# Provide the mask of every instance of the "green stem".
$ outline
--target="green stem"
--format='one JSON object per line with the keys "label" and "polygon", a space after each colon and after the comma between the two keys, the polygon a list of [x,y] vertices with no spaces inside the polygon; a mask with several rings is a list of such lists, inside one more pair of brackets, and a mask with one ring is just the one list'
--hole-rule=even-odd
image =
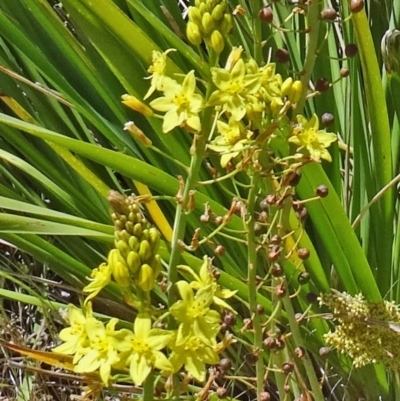
{"label": "green stem", "polygon": [[[182,251],[179,242],[183,240],[185,232],[187,219],[184,208],[188,204],[190,190],[193,190],[198,183],[199,173],[205,154],[209,131],[211,125],[212,109],[208,108],[203,111],[202,120],[202,132],[197,141],[195,148],[195,152],[192,157],[187,178],[185,183],[181,201],[177,205],[173,229],[173,233],[171,243],[171,250],[169,262],[168,280],[170,287],[168,294],[168,303],[170,307],[177,299],[176,289],[174,285],[177,281],[178,277],[177,265],[179,264]],[[210,52],[210,66],[216,65],[218,61],[218,57],[214,52]],[[207,86],[206,100],[210,95],[215,85],[209,80]],[[171,320],[169,329],[173,328],[174,323]]]}
{"label": "green stem", "polygon": [[153,401],[154,397],[154,376],[153,372],[150,372],[150,373],[146,379],[143,386],[143,401]]}
{"label": "green stem", "polygon": [[292,336],[296,347],[300,347],[305,350],[305,354],[302,360],[304,366],[306,371],[313,395],[313,401],[324,401],[324,397],[322,392],[317,378],[315,372],[314,368],[307,352],[305,346],[298,324],[295,317],[295,313],[290,299],[288,293],[282,298],[282,302],[287,314]]}
{"label": "green stem", "polygon": [[263,1],[258,0],[253,2],[252,8],[253,14],[253,37],[254,43],[253,52],[253,56],[258,65],[262,65],[262,43],[261,45],[262,37],[261,21],[258,14],[263,7]]}
{"label": "green stem", "polygon": [[294,115],[301,114],[304,108],[310,79],[314,66],[317,54],[318,45],[319,29],[320,20],[319,17],[319,0],[312,0],[308,8],[307,16],[308,28],[309,29],[308,36],[307,52],[305,61],[302,73],[301,78],[303,89],[300,100],[298,102],[295,109]]}
{"label": "green stem", "polygon": [[249,296],[249,303],[254,333],[254,350],[260,352],[256,364],[257,401],[260,401],[260,397],[264,386],[264,361],[261,353],[263,337],[262,328],[259,314],[257,310],[257,284],[256,280],[257,270],[257,260],[256,241],[254,228],[255,222],[255,202],[258,194],[260,177],[259,173],[255,172],[252,178],[252,187],[249,192],[248,199],[246,224],[248,248],[248,274]]}

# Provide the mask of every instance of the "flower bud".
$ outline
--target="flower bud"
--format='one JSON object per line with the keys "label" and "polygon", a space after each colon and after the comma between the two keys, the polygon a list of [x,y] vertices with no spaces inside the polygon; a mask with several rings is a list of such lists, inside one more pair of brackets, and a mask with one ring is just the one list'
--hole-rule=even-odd
{"label": "flower bud", "polygon": [[151,147],[152,145],[152,141],[145,135],[143,131],[136,126],[132,121],[125,123],[124,130],[125,130],[131,133],[133,137],[137,140],[145,147]]}
{"label": "flower bud", "polygon": [[223,0],[220,4],[216,5],[212,11],[211,15],[214,21],[218,21],[221,20],[224,14],[224,12],[226,8],[226,2],[224,1]]}
{"label": "flower bud", "polygon": [[202,24],[201,23],[201,19],[202,17],[199,9],[196,7],[191,6],[191,7],[188,8],[188,15],[189,21],[193,22],[198,25]]}
{"label": "flower bud", "polygon": [[302,92],[303,89],[301,81],[297,80],[295,81],[294,81],[288,96],[289,101],[293,104],[297,103],[300,99]]}
{"label": "flower bud", "polygon": [[148,106],[132,95],[125,94],[121,96],[122,102],[124,104],[132,109],[141,113],[142,114],[147,117],[151,117],[154,113],[152,109]]}
{"label": "flower bud", "polygon": [[139,272],[138,278],[136,282],[137,286],[143,290],[143,291],[148,292],[152,290],[154,286],[155,282],[155,279],[153,271],[151,267],[147,264],[143,264],[140,269]]}
{"label": "flower bud", "polygon": [[126,258],[128,254],[130,251],[129,245],[123,240],[118,240],[115,245],[118,250],[123,258]]}
{"label": "flower bud", "polygon": [[142,262],[143,263],[147,262],[152,256],[152,250],[149,241],[145,240],[144,240],[140,242],[140,244],[138,253],[140,258]]}
{"label": "flower bud", "polygon": [[283,96],[287,96],[291,90],[293,83],[293,79],[290,77],[289,76],[282,84],[281,91]]}
{"label": "flower bud", "polygon": [[210,13],[209,12],[205,12],[202,17],[202,21],[201,25],[202,29],[207,36],[215,29],[215,24],[213,19],[212,18]]}
{"label": "flower bud", "polygon": [[224,45],[224,41],[223,37],[219,31],[215,30],[212,33],[211,38],[211,42],[210,44],[214,51],[219,54],[220,53],[223,51]]}
{"label": "flower bud", "polygon": [[196,46],[200,45],[202,41],[202,38],[199,27],[193,22],[189,21],[187,24],[186,31],[187,37],[190,43],[191,43]]}
{"label": "flower bud", "polygon": [[129,270],[132,275],[135,275],[139,270],[141,266],[141,260],[137,252],[133,251],[130,251],[126,259]]}

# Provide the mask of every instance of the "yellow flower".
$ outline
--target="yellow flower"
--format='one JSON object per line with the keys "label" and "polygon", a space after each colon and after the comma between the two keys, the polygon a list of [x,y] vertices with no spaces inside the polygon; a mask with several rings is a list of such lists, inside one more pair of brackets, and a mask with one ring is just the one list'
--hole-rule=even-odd
{"label": "yellow flower", "polygon": [[131,354],[128,359],[128,363],[130,363],[130,374],[135,385],[141,385],[147,377],[153,368],[171,372],[173,371],[173,367],[166,357],[161,351],[167,345],[171,338],[172,333],[165,330],[151,328],[151,320],[149,316],[145,314],[139,314],[136,318],[134,324],[134,332],[125,337],[125,341],[129,342]]}
{"label": "yellow flower", "polygon": [[246,73],[246,66],[243,59],[239,59],[234,65],[231,71],[220,68],[212,68],[212,79],[218,89],[212,93],[208,102],[208,106],[222,106],[223,110],[229,112],[235,121],[240,121],[246,114],[247,110],[254,102],[258,102],[254,96],[261,87],[261,82],[259,74],[252,74]]}
{"label": "yellow flower", "polygon": [[289,139],[289,142],[293,143],[298,146],[297,151],[301,151],[305,147],[314,161],[320,161],[320,159],[324,159],[328,161],[332,161],[331,157],[326,148],[337,139],[336,135],[332,133],[328,133],[324,130],[319,130],[319,122],[317,116],[314,114],[308,122],[304,116],[300,115],[297,116],[297,124],[294,129],[293,134]]}
{"label": "yellow flower", "polygon": [[189,283],[185,281],[180,281],[176,283],[182,299],[178,301],[170,307],[170,313],[181,323],[178,329],[176,344],[180,345],[185,342],[192,332],[205,344],[209,346],[215,346],[216,342],[215,338],[219,331],[220,314],[216,311],[209,308],[213,301],[214,289],[212,285],[200,288],[195,295]]}
{"label": "yellow flower", "polygon": [[175,372],[179,370],[182,366],[196,379],[200,381],[204,381],[206,377],[206,364],[215,364],[219,362],[218,354],[215,349],[203,343],[197,336],[192,334],[185,339],[185,341],[178,344],[175,337],[173,343],[169,345],[172,350],[170,361],[173,366]]}
{"label": "yellow flower", "polygon": [[221,135],[215,138],[208,146],[208,148],[216,152],[221,153],[221,165],[224,169],[231,159],[235,157],[251,142],[250,139],[253,134],[249,131],[243,131],[243,126],[232,118],[228,124],[221,121],[217,121],[217,129]]}
{"label": "yellow flower", "polygon": [[[68,307],[68,319],[70,327],[63,328],[59,334],[59,337],[64,343],[60,345],[53,349],[54,352],[71,355],[75,355],[74,360],[74,364],[81,355],[78,351],[87,344],[88,340],[85,328],[86,318],[80,309],[75,306],[71,304]],[[89,303],[88,308],[88,316],[91,316],[91,306]]]}
{"label": "yellow flower", "polygon": [[213,302],[220,307],[224,308],[229,309],[236,313],[229,304],[222,300],[227,299],[235,295],[237,291],[233,291],[226,289],[220,287],[216,282],[211,270],[212,266],[212,260],[205,255],[203,259],[204,261],[199,271],[199,275],[196,274],[195,271],[188,266],[182,265],[179,266],[180,269],[188,272],[193,276],[194,280],[189,283],[190,287],[196,290],[212,285],[214,291]]}
{"label": "yellow flower", "polygon": [[159,51],[153,51],[152,56],[152,60],[153,64],[149,67],[148,71],[151,75],[147,78],[151,80],[151,85],[149,89],[144,98],[144,100],[151,96],[151,95],[155,90],[162,91],[163,89],[163,83],[165,78],[166,78],[165,74],[167,58],[167,54],[172,51],[175,51],[175,49],[169,49],[162,53]]}
{"label": "yellow flower", "polygon": [[100,267],[94,269],[91,274],[91,278],[89,280],[91,281],[88,285],[83,288],[83,292],[90,293],[85,300],[85,304],[90,300],[98,295],[101,290],[110,283],[112,271],[110,266],[104,262],[98,266]]}
{"label": "yellow flower", "polygon": [[89,343],[83,350],[84,355],[75,366],[74,371],[77,373],[89,373],[99,370],[100,376],[104,384],[108,384],[111,372],[111,367],[120,361],[119,353],[129,349],[129,343],[122,340],[121,335],[125,331],[115,331],[115,326],[119,320],[114,318],[109,321],[105,328],[103,323],[97,320],[93,317],[86,319],[85,328]]}
{"label": "yellow flower", "polygon": [[166,133],[178,126],[185,125],[194,130],[195,131],[200,131],[201,127],[200,119],[198,114],[203,108],[203,99],[200,95],[195,93],[196,87],[196,81],[194,73],[193,69],[185,77],[182,85],[178,84],[175,80],[171,79],[164,80],[163,89],[164,96],[151,101],[150,106],[159,111],[165,112],[163,123],[163,132]]}

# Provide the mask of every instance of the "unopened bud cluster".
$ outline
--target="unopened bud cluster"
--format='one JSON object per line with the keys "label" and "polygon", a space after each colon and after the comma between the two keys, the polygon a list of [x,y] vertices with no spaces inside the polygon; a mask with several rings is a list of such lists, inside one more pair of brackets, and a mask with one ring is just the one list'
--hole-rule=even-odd
{"label": "unopened bud cluster", "polygon": [[371,363],[384,363],[386,366],[396,370],[399,368],[400,354],[400,311],[397,305],[392,302],[384,301],[378,303],[374,303],[366,301],[361,294],[357,295],[353,297],[346,293],[341,293],[334,291],[320,297],[320,305],[326,305],[333,313],[334,317],[338,323],[335,328],[335,332],[330,332],[325,335],[325,340],[340,352],[348,355],[352,358],[355,367],[361,367]]}
{"label": "unopened bud cluster", "polygon": [[135,285],[145,291],[150,291],[154,286],[157,277],[161,271],[161,258],[157,253],[160,241],[160,235],[157,229],[151,226],[141,212],[139,205],[132,196],[126,197],[114,192],[109,199],[113,209],[112,217],[115,229],[115,248],[110,252],[109,261],[112,254],[112,272],[115,279],[120,286],[129,286],[132,279]]}
{"label": "unopened bud cluster", "polygon": [[195,6],[189,7],[188,12],[189,21],[187,25],[187,36],[189,41],[195,45],[200,45],[203,41],[217,53],[221,53],[224,47],[224,37],[230,32],[232,25],[232,18],[228,11],[228,6],[226,0],[195,0]]}

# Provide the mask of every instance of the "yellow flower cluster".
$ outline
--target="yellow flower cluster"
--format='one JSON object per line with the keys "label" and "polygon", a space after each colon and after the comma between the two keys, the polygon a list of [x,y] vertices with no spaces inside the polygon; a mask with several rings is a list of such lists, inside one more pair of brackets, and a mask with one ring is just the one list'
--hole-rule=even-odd
{"label": "yellow flower cluster", "polygon": [[377,303],[367,302],[361,294],[353,297],[346,293],[340,293],[335,290],[320,297],[320,304],[325,305],[332,311],[334,319],[339,323],[335,326],[335,331],[325,334],[325,340],[340,352],[348,355],[352,358],[355,367],[361,367],[371,363],[382,363],[395,370],[399,369],[400,355],[400,308],[392,302],[384,301]]}
{"label": "yellow flower cluster", "polygon": [[[116,330],[118,319],[111,319],[106,326],[93,316],[90,300],[100,291],[100,286],[108,280],[99,281],[93,286],[93,282],[88,286],[92,291],[86,301],[86,309],[85,314],[73,305],[69,305],[68,314],[69,327],[63,329],[58,337],[64,342],[52,351],[73,356],[74,371],[78,373],[86,373],[99,372],[102,382],[107,386],[110,382],[113,371],[128,372],[134,384],[141,385],[154,368],[167,375],[177,372],[183,367],[191,376],[199,381],[204,381],[206,376],[206,365],[215,364],[219,361],[218,355],[232,340],[228,337],[218,344],[216,338],[220,329],[221,316],[218,311],[212,308],[212,304],[224,307],[229,306],[222,300],[233,296],[236,292],[224,290],[219,287],[211,273],[211,260],[205,256],[199,277],[188,265],[180,268],[192,274],[195,280],[190,283],[181,280],[176,284],[181,298],[169,308],[169,313],[177,320],[178,330],[165,330],[154,328],[150,312],[140,312],[133,322],[133,330],[124,329]],[[121,222],[121,214],[127,203],[119,203],[120,208],[116,225],[119,241],[123,238],[127,224]],[[97,271],[95,280],[104,274],[107,264],[102,264]],[[170,350],[168,359],[162,350],[166,348]],[[116,280],[121,285],[125,285],[123,281]]]}
{"label": "yellow flower cluster", "polygon": [[[278,136],[288,144],[296,145],[295,152],[302,157],[300,153],[305,153],[310,159],[319,162],[322,158],[331,162],[331,157],[327,149],[336,139],[336,135],[320,130],[317,116],[313,115],[309,121],[302,115],[297,115],[297,123],[291,124],[287,114],[299,100],[303,90],[301,82],[290,77],[284,80],[280,74],[276,72],[274,63],[269,63],[261,67],[252,59],[245,61],[242,57],[243,48],[233,48],[228,58],[225,68],[212,67],[210,72],[212,81],[216,88],[210,95],[208,99],[204,99],[198,87],[194,71],[190,71],[183,79],[182,84],[166,75],[167,55],[171,50],[162,53],[153,51],[153,64],[149,67],[151,86],[145,98],[158,91],[164,94],[150,102],[151,108],[132,96],[124,94],[122,98],[123,103],[148,117],[154,116],[153,110],[163,112],[163,132],[167,133],[178,127],[182,127],[191,132],[200,133],[202,128],[200,112],[212,106],[216,120],[217,137],[212,132],[209,137],[208,149],[221,154],[221,166],[226,167],[231,160],[257,143],[273,140]],[[151,142],[131,127],[130,131],[146,146]],[[258,131],[259,137],[253,134]]]}
{"label": "yellow flower cluster", "polygon": [[228,5],[226,0],[196,0],[195,5],[188,8],[188,16],[189,20],[186,29],[188,40],[195,45],[200,45],[203,41],[218,54],[221,53],[224,48],[224,37],[230,32],[232,25],[232,18],[228,10]]}
{"label": "yellow flower cluster", "polygon": [[89,293],[86,302],[95,297],[111,280],[112,276],[122,289],[128,289],[134,284],[143,291],[147,292],[151,291],[155,284],[156,279],[160,273],[162,268],[161,259],[157,252],[159,247],[160,237],[158,230],[150,225],[141,212],[139,205],[133,197],[125,197],[114,191],[110,192],[109,200],[113,210],[112,217],[115,228],[115,248],[109,252],[107,263],[103,263],[97,268],[93,270],[91,277],[91,281],[82,291]]}

